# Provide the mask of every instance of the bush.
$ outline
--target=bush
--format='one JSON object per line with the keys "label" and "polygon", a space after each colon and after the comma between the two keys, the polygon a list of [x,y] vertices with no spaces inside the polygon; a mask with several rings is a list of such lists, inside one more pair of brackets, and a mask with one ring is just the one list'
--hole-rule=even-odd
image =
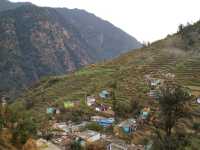
{"label": "bush", "polygon": [[17,123],[17,127],[13,129],[13,141],[14,143],[19,142],[23,144],[26,143],[26,142],[28,139],[29,138],[36,135],[37,131],[37,125],[35,121],[31,118],[27,116],[26,116],[22,119],[20,119]]}

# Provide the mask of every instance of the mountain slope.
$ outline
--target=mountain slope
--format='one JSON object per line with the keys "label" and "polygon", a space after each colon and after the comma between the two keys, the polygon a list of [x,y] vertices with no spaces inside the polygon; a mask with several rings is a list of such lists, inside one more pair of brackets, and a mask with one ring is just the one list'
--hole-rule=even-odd
{"label": "mountain slope", "polygon": [[[115,92],[116,99],[122,100],[121,105],[127,112],[124,116],[124,118],[131,117],[134,115],[130,113],[132,109],[132,100],[138,102],[141,107],[147,106],[151,107],[151,115],[153,116],[157,114],[158,102],[148,96],[149,88],[145,80],[145,75],[150,75],[155,78],[164,79],[166,74],[171,73],[175,74],[175,80],[181,84],[192,89],[192,94],[198,96],[200,95],[200,56],[199,45],[200,39],[195,37],[200,35],[199,31],[200,27],[200,21],[193,25],[186,27],[181,31],[176,34],[154,43],[150,46],[127,53],[111,61],[95,65],[91,65],[68,75],[51,77],[45,79],[31,88],[21,97],[19,99],[15,106],[23,109],[36,115],[38,120],[39,119],[45,118],[46,108],[51,107],[57,107],[63,110],[63,102],[66,100],[79,100],[84,101],[86,94],[91,95],[95,95],[99,101],[112,106],[112,100],[103,101],[98,98],[98,93],[104,89],[111,91],[115,82],[117,85]],[[189,133],[196,132],[193,128],[194,123],[200,123],[199,117],[200,113],[199,110],[200,106],[192,100],[189,106],[192,116],[188,119],[182,120],[181,129]],[[72,110],[72,118],[77,116],[77,112],[81,112],[79,117],[82,119],[86,115],[90,116],[96,114],[96,112],[87,108],[86,106],[82,105],[78,108]],[[144,131],[144,129],[139,130],[141,137],[148,137]],[[32,106],[28,109],[24,106],[31,101]],[[70,117],[62,112],[60,118],[65,118]],[[151,130],[151,125],[146,126],[147,131]],[[187,40],[195,41],[193,43],[188,45]],[[196,147],[198,146],[194,145],[192,146]]]}
{"label": "mountain slope", "polygon": [[[162,73],[172,73],[176,75],[175,79],[185,86],[200,86],[200,81],[199,77],[200,73],[200,53],[199,48],[200,38],[196,38],[200,36],[199,30],[200,28],[200,21],[184,29],[185,33],[183,34],[179,32],[162,40],[156,42],[147,47],[132,51],[125,54],[119,57],[107,62],[89,66],[79,70],[66,76],[62,76],[50,77],[36,85],[37,86],[43,86],[52,80],[56,80],[59,84],[52,84],[45,90],[53,90],[62,92],[60,88],[66,87],[71,94],[66,93],[65,94],[63,90],[63,95],[68,96],[73,95],[73,93],[80,92],[81,90],[85,91],[89,88],[95,88],[91,84],[97,85],[98,88],[94,91],[97,91],[105,87],[114,81],[118,81],[120,85],[126,86],[130,85],[130,92],[134,88],[135,90],[139,90],[137,86],[138,84],[142,84],[144,81],[144,75],[150,74],[156,77],[162,77]],[[192,45],[188,45],[185,40],[194,40],[194,43]],[[67,86],[69,81],[71,86],[67,87],[63,86],[66,84]],[[79,91],[76,91],[75,84],[78,84],[77,89]],[[190,29],[190,27],[192,31],[186,31]],[[54,88],[55,85],[58,88]],[[84,89],[80,89],[81,86]],[[60,95],[55,93],[54,95]],[[62,83],[59,82],[61,79]],[[79,80],[80,82],[81,85],[79,85]],[[187,39],[184,37],[187,36]],[[123,91],[119,91],[120,93]]]}
{"label": "mountain slope", "polygon": [[[33,5],[24,5],[15,9],[1,12],[0,15],[0,29],[1,33],[0,38],[0,75],[1,79],[0,91],[3,93],[8,93],[11,95],[15,95],[20,89],[25,88],[33,83],[38,81],[42,77],[52,75],[60,75],[74,70],[83,66],[100,60],[118,56],[126,46],[127,49],[137,48],[142,45],[133,38],[110,24],[106,27],[106,31],[101,31],[101,35],[106,39],[106,42],[111,42],[105,44],[104,40],[102,41],[96,41],[96,43],[102,43],[92,46],[93,41],[88,40],[85,36],[93,35],[98,38],[99,34],[94,33],[100,30],[100,26],[93,25],[93,30],[89,33],[85,33],[79,28],[77,28],[76,24],[81,24],[81,20],[74,23],[69,19],[58,11],[57,9],[37,7]],[[118,35],[117,39],[106,34],[111,28],[115,29],[114,33]],[[99,19],[84,12],[84,16],[90,15],[88,18],[95,19],[100,22],[104,22]],[[100,44],[106,45],[106,51],[98,49]],[[115,48],[113,47],[113,43],[120,43],[121,45]],[[124,36],[129,37],[124,40]],[[75,10],[67,10],[72,12]]]}
{"label": "mountain slope", "polygon": [[126,52],[133,48],[137,48],[141,47],[141,44],[135,39],[130,36],[120,29],[115,27],[110,23],[99,18],[83,10],[76,9],[72,9],[72,10],[68,9],[58,8],[57,11],[62,15],[63,15],[66,20],[72,24],[79,30],[81,35],[83,39],[85,39],[88,45],[93,49],[97,49],[96,53],[98,53],[96,55],[100,56],[100,59],[108,58],[112,58],[113,56],[113,52],[117,54],[116,56],[118,56],[122,53]]}

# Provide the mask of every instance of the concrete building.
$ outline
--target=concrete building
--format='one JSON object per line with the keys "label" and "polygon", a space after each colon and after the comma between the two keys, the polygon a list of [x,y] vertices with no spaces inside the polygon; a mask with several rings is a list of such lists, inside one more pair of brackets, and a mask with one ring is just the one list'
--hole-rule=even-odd
{"label": "concrete building", "polygon": [[90,143],[100,140],[101,136],[99,135],[101,134],[95,131],[90,130],[86,130],[86,131],[81,132],[77,134],[77,137],[82,140],[86,142],[86,143]]}

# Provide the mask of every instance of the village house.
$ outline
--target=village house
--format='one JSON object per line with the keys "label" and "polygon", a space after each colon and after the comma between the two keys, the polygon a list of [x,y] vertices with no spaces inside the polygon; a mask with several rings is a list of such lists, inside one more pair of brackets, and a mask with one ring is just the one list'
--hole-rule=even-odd
{"label": "village house", "polygon": [[167,73],[163,74],[164,77],[168,79],[174,79],[175,78],[175,74],[171,73]]}
{"label": "village house", "polygon": [[107,111],[110,107],[104,104],[100,104],[95,106],[95,110],[98,112],[103,112]]}
{"label": "village house", "polygon": [[106,118],[102,116],[92,116],[91,119],[92,122],[96,122],[100,120]]}
{"label": "village house", "polygon": [[197,104],[200,104],[200,97],[198,97],[196,101],[197,101]]}
{"label": "village house", "polygon": [[129,134],[134,132],[134,130],[135,132],[137,128],[137,124],[135,119],[134,118],[130,118],[130,119],[125,120],[120,123],[115,127],[116,134],[117,136],[120,132],[121,131],[126,134]]}
{"label": "village house", "polygon": [[104,141],[106,144],[106,149],[109,150],[144,150],[144,146],[140,145],[131,144],[127,144],[124,140],[119,139],[115,137],[109,136],[111,137],[106,137],[104,140]]}
{"label": "village house", "polygon": [[149,91],[148,95],[153,98],[158,99],[159,97],[160,92],[157,90],[150,90],[150,93]]}
{"label": "village house", "polygon": [[67,134],[75,133],[76,132],[80,132],[83,128],[84,130],[84,127],[90,122],[83,121],[85,122],[83,122],[79,124],[74,124],[71,122],[67,123],[63,122],[59,123],[54,123],[53,128],[53,129],[57,129],[62,131],[66,133]]}
{"label": "village house", "polygon": [[71,127],[71,131],[72,133],[79,132],[84,129],[87,124],[89,124],[89,122],[85,121],[81,122],[83,123],[77,124],[72,124]]}
{"label": "village house", "polygon": [[67,125],[65,122],[62,122],[58,123],[54,123],[53,125],[53,129],[61,130],[62,131],[66,133],[70,133],[71,132],[70,127],[71,129],[71,125]]}
{"label": "village house", "polygon": [[118,143],[111,143],[107,146],[107,150],[128,150],[128,147],[125,145],[121,145]]}
{"label": "village house", "polygon": [[159,86],[157,85],[161,84],[161,80],[159,79],[152,78],[150,81],[150,85],[156,87],[154,86]]}
{"label": "village house", "polygon": [[104,127],[108,127],[112,125],[114,123],[115,119],[113,118],[106,118],[102,119],[98,121],[97,120],[97,124],[98,124]]}
{"label": "village house", "polygon": [[46,113],[49,114],[54,114],[56,110],[54,107],[49,107],[46,109]]}
{"label": "village house", "polygon": [[89,106],[91,106],[95,104],[96,100],[94,96],[87,96],[86,99],[86,104]]}
{"label": "village house", "polygon": [[150,108],[149,107],[145,107],[140,113],[140,115],[141,119],[145,119],[144,120],[148,118],[150,112]]}
{"label": "village house", "polygon": [[164,80],[155,78],[152,78],[151,75],[145,75],[144,77],[146,82],[149,83],[147,84],[153,88],[155,88],[163,84]]}
{"label": "village house", "polygon": [[110,117],[114,117],[115,116],[115,112],[111,109],[113,108],[107,110],[103,112],[102,112],[105,116]]}
{"label": "village house", "polygon": [[84,145],[92,143],[97,141],[100,140],[101,136],[100,133],[99,133],[95,131],[89,130],[84,131],[79,133],[77,133],[76,137],[77,135],[77,140],[80,141],[81,144]]}
{"label": "village house", "polygon": [[60,114],[61,113],[59,108],[56,108],[56,109],[55,113],[58,114]]}
{"label": "village house", "polygon": [[51,139],[51,141],[55,144],[60,146],[58,147],[62,147],[65,148],[67,144],[68,145],[69,144],[70,145],[73,141],[75,137],[72,135],[66,135],[62,136],[58,136]]}
{"label": "village house", "polygon": [[107,90],[102,90],[99,94],[100,98],[107,99],[105,98],[109,98],[110,94]]}
{"label": "village house", "polygon": [[93,116],[92,118],[91,116],[91,121],[95,122],[101,126],[105,127],[109,127],[110,126],[114,123],[115,119],[113,118],[109,118],[98,116]]}

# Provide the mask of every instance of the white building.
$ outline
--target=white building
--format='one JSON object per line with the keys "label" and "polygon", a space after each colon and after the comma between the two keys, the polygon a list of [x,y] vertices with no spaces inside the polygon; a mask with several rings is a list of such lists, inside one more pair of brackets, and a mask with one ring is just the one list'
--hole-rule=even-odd
{"label": "white building", "polygon": [[197,98],[197,103],[200,104],[200,97]]}
{"label": "white building", "polygon": [[95,105],[96,99],[92,96],[87,96],[86,101],[86,102],[88,106],[92,106],[94,103]]}
{"label": "white building", "polygon": [[99,133],[95,131],[90,130],[86,130],[86,131],[81,132],[77,134],[78,137],[83,140],[87,143],[90,143],[100,140],[101,136],[100,133]]}

